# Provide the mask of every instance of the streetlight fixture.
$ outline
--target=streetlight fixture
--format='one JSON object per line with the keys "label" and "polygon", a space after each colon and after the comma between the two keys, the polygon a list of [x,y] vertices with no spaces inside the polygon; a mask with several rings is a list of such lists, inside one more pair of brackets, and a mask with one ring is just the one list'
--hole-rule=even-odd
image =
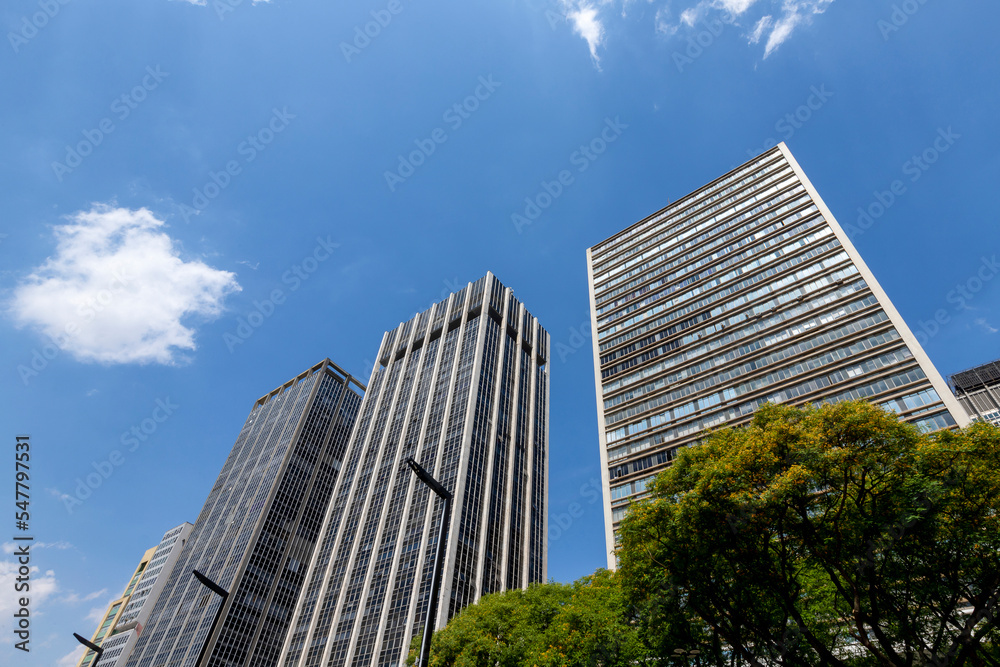
{"label": "streetlight fixture", "polygon": [[96,667],[103,653],[104,649],[76,633],[72,635],[83,645],[96,653],[96,657],[91,664],[91,667]]}
{"label": "streetlight fixture", "polygon": [[431,582],[431,595],[428,606],[419,656],[417,663],[417,667],[427,667],[429,663],[429,655],[434,622],[437,612],[441,575],[443,565],[446,530],[450,519],[453,497],[452,493],[447,490],[410,456],[405,461],[421,481],[425,483],[428,487],[444,501],[444,508],[442,512]]}
{"label": "streetlight fixture", "polygon": [[221,597],[221,601],[209,632],[207,636],[195,665],[200,665],[206,651],[209,643],[214,633],[225,603],[229,593],[202,573],[197,570],[193,570],[192,573],[198,580],[202,584]]}

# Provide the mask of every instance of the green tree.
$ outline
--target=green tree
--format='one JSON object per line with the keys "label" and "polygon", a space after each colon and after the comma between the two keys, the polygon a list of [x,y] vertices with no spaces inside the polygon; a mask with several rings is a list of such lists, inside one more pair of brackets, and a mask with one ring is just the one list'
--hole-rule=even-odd
{"label": "green tree", "polygon": [[657,478],[650,499],[635,504],[621,525],[620,573],[641,613],[647,639],[662,657],[676,655],[670,648],[699,650],[696,663],[718,664],[728,660],[751,664],[997,665],[997,615],[1000,596],[1000,430],[986,425],[928,435],[865,402],[847,402],[832,406],[797,408],[765,405],[747,428],[719,430],[699,445],[683,450],[674,465]]}
{"label": "green tree", "polygon": [[[646,655],[631,608],[616,576],[604,569],[568,585],[556,583],[534,585],[525,590],[515,590],[484,596],[479,602],[464,609],[433,637],[430,664],[434,667],[625,667],[640,663]],[[408,664],[414,665],[420,641],[419,635],[412,642]]]}

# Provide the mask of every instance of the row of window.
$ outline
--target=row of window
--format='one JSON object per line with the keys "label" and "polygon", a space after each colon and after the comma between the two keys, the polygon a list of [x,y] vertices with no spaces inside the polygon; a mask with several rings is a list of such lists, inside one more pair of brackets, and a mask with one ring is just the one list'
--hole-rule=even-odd
{"label": "row of window", "polygon": [[[749,173],[751,169],[746,170],[740,181],[731,187],[714,191],[709,198],[696,204],[692,202],[683,211],[675,210],[672,214],[676,221],[670,222],[658,217],[648,222],[646,228],[654,236],[644,239],[634,237],[632,245],[624,253],[619,250],[627,244],[619,243],[615,252],[602,251],[599,245],[591,252],[595,257],[595,270],[603,270],[608,263],[615,262],[614,268],[596,276],[595,284],[599,284],[629,268],[649,254],[644,253],[638,257],[634,257],[636,252],[641,252],[664,238],[671,237],[665,245],[661,243],[660,247],[667,246],[680,236],[673,236],[682,229],[689,234],[692,230],[716,223],[724,215],[716,215],[705,221],[706,216],[714,214],[724,207],[730,207],[746,193],[754,191],[764,184],[772,181],[776,172],[787,172],[788,167],[787,163],[776,162],[755,173]],[[621,264],[622,258],[633,257],[634,258]],[[734,190],[740,190],[738,194],[729,196]],[[627,236],[633,236],[635,232],[630,232]],[[602,261],[600,256],[608,257]]]}

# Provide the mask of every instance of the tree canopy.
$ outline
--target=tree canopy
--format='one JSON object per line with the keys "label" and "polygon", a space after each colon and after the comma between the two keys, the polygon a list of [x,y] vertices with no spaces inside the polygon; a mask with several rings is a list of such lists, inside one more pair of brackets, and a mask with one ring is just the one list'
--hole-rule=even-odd
{"label": "tree canopy", "polygon": [[[645,655],[627,600],[616,575],[603,569],[571,584],[552,583],[533,585],[526,590],[515,590],[484,596],[479,603],[468,607],[452,618],[448,625],[434,634],[430,663],[432,667],[519,667],[523,665],[590,667],[622,667],[634,665]],[[408,664],[413,664],[419,647],[419,637],[415,637]]]}
{"label": "tree canopy", "polygon": [[644,638],[661,658],[700,664],[946,665],[999,664],[997,614],[1000,598],[1000,430],[980,423],[960,432],[924,434],[881,409],[860,401],[817,407],[762,406],[749,427],[717,431],[696,446],[684,449],[671,467],[657,478],[650,498],[633,504],[621,527],[620,572],[638,610]]}

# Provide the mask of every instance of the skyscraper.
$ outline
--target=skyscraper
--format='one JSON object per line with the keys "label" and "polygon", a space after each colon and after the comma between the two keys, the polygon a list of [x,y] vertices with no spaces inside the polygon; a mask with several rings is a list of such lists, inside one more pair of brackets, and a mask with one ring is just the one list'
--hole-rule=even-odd
{"label": "skyscraper", "polygon": [[[198,667],[238,665],[274,666],[285,634],[338,472],[341,468],[347,441],[355,420],[364,386],[327,359],[257,400],[222,469],[174,569],[127,664],[131,667],[194,667],[204,646],[206,648]],[[199,583],[191,574],[195,568],[228,592],[216,629],[209,635],[221,598]]]}
{"label": "skyscraper", "polygon": [[631,499],[644,495],[648,483],[669,464],[678,448],[696,443],[706,429],[747,423],[758,406],[767,401],[795,404],[862,398],[898,412],[903,419],[929,430],[967,423],[966,415],[850,241],[783,143],[705,186],[587,250],[608,557],[609,567],[614,567],[615,528]]}
{"label": "skyscraper", "polygon": [[950,378],[957,397],[971,419],[975,421],[984,421],[1000,427],[1000,361],[995,361],[955,374]]}
{"label": "skyscraper", "polygon": [[[157,547],[146,552],[141,571],[135,575],[127,590],[132,593],[121,609],[111,631],[100,645],[103,650],[98,667],[112,667],[124,665],[129,657],[159,595],[162,591],[193,527],[191,523],[184,523],[166,532]],[[82,664],[91,664],[85,654]]]}
{"label": "skyscraper", "polygon": [[411,455],[454,495],[455,505],[449,528],[436,627],[483,595],[546,580],[548,412],[548,335],[519,301],[491,273],[384,335],[343,469],[325,517],[321,536],[278,665],[403,665],[412,637],[422,632],[441,505],[404,463]]}
{"label": "skyscraper", "polygon": [[[155,554],[156,546],[147,550],[143,555],[121,597],[111,602],[91,640],[96,645],[105,648],[105,639],[111,636],[118,624],[144,572]],[[89,667],[93,662],[96,653],[88,649],[84,653],[78,663],[78,667]],[[105,663],[103,658],[100,663],[102,667]]]}

